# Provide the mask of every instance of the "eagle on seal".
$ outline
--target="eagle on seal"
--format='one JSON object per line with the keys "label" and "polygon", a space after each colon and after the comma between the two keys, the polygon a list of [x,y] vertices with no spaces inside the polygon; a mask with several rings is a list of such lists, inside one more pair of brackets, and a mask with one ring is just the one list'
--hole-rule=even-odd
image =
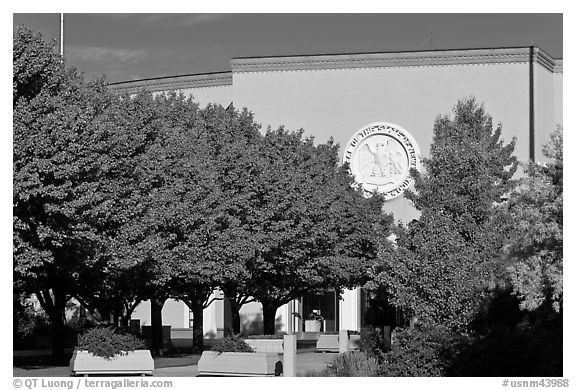
{"label": "eagle on seal", "polygon": [[396,161],[401,161],[401,153],[398,151],[391,150],[390,140],[385,142],[377,142],[373,144],[367,142],[361,150],[360,159],[363,173],[365,177],[382,178],[393,177],[402,173],[402,166]]}

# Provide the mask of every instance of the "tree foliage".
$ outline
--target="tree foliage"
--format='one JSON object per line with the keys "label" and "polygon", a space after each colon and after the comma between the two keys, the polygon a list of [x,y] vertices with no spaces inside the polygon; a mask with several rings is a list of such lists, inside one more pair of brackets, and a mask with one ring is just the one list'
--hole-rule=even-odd
{"label": "tree foliage", "polygon": [[53,45],[44,43],[41,36],[20,28],[14,33],[13,120],[13,250],[15,287],[36,295],[53,324],[55,356],[63,357],[62,335],[65,303],[76,293],[81,275],[93,266],[98,242],[98,232],[91,213],[103,200],[98,194],[101,168],[104,164],[108,146],[109,133],[97,126],[98,120],[114,99],[100,79],[88,83],[73,69],[66,69],[60,57],[52,52]]}
{"label": "tree foliage", "polygon": [[289,132],[281,128],[275,131],[269,130],[264,136],[261,146],[256,156],[258,174],[251,185],[252,197],[247,221],[249,232],[254,238],[256,252],[247,264],[249,275],[246,288],[246,295],[251,295],[263,304],[265,334],[273,333],[275,312],[278,307],[308,292],[318,291],[332,287],[338,292],[345,287],[352,287],[362,284],[370,263],[377,255],[377,227],[386,225],[381,213],[382,201],[379,197],[367,199],[351,187],[351,178],[346,167],[338,167],[338,146],[331,141],[315,146],[312,138],[302,139],[302,132]]}
{"label": "tree foliage", "polygon": [[19,29],[14,35],[14,194],[14,278],[17,289],[36,294],[53,325],[63,328],[65,303],[73,296],[103,321],[127,322],[134,307],[143,299],[153,299],[157,310],[168,296],[185,301],[195,313],[195,330],[201,338],[201,314],[213,289],[220,287],[235,301],[235,310],[253,298],[263,303],[268,333],[277,307],[307,292],[356,286],[364,281],[367,269],[377,255],[377,229],[386,227],[389,221],[381,216],[381,198],[366,199],[352,187],[347,168],[338,166],[338,146],[331,141],[315,146],[313,140],[281,129],[261,134],[249,111],[211,105],[201,110],[192,100],[173,94],[153,96],[149,93],[120,96],[110,92],[102,79],[88,82],[76,70],[66,67],[61,57],[38,35]]}
{"label": "tree foliage", "polygon": [[509,264],[507,270],[514,292],[521,299],[520,308],[533,311],[547,302],[551,303],[555,311],[561,312],[563,297],[563,132],[560,127],[551,136],[550,143],[544,147],[544,155],[550,160],[544,164],[530,164],[527,168],[527,177],[521,179],[502,210],[510,216],[512,235],[506,247]]}
{"label": "tree foliage", "polygon": [[397,230],[396,248],[381,251],[381,263],[374,270],[374,278],[370,285],[373,289],[382,288],[388,292],[391,303],[409,310],[425,323],[440,323],[454,329],[464,329],[474,317],[487,288],[494,281],[498,257],[503,244],[501,230],[493,219],[495,205],[501,202],[511,187],[511,179],[517,167],[516,158],[512,156],[515,140],[505,146],[501,138],[501,126],[493,127],[491,118],[474,99],[459,101],[454,110],[454,117],[440,116],[435,120],[433,141],[429,158],[423,158],[424,173],[412,172],[415,179],[415,190],[405,195],[421,213],[420,218],[411,222],[407,227],[400,226]]}
{"label": "tree foliage", "polygon": [[231,105],[226,108],[211,104],[199,111],[203,121],[202,133],[209,143],[208,152],[211,163],[210,168],[214,173],[218,187],[219,202],[209,211],[214,217],[214,223],[210,229],[209,246],[206,256],[212,263],[214,272],[211,285],[212,289],[206,290],[209,295],[214,287],[221,288],[231,305],[233,324],[225,324],[227,333],[232,330],[234,335],[240,332],[240,309],[243,304],[254,300],[244,294],[244,286],[248,276],[246,261],[253,256],[254,251],[253,238],[247,229],[247,221],[250,216],[254,177],[259,172],[255,169],[256,163],[254,158],[261,142],[260,126],[254,122],[253,115],[246,110],[238,111]]}

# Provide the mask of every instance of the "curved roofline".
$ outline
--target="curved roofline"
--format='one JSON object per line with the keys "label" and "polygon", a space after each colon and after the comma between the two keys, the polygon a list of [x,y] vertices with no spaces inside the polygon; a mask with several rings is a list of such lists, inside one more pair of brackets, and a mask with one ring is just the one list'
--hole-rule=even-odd
{"label": "curved roofline", "polygon": [[118,85],[131,83],[143,81],[152,81],[170,79],[180,78],[187,77],[204,76],[211,75],[218,75],[222,74],[223,75],[231,73],[231,71],[221,71],[217,72],[213,72],[197,73],[177,75],[161,76],[141,79],[122,81],[117,82],[109,83],[109,85]]}
{"label": "curved roofline", "polygon": [[117,82],[108,84],[114,89],[125,92],[132,93],[144,89],[151,91],[160,91],[193,88],[202,88],[224,86],[232,86],[232,71],[226,72],[215,72],[192,74],[159,77]]}

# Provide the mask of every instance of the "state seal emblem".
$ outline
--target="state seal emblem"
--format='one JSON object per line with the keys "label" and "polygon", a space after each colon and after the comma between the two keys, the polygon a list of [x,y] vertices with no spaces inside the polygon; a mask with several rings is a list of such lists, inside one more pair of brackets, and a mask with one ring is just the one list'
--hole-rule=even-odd
{"label": "state seal emblem", "polygon": [[351,172],[355,179],[355,183],[363,188],[367,196],[375,192],[383,194],[386,200],[393,199],[405,191],[412,182],[409,172],[411,168],[420,169],[420,152],[417,144],[409,132],[397,125],[385,122],[379,122],[370,124],[357,131],[350,139],[344,151],[343,162],[349,164]]}

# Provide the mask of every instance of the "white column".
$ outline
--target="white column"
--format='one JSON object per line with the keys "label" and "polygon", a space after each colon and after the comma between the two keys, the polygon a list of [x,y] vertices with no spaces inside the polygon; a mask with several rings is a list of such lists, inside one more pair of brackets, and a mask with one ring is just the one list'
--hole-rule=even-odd
{"label": "white column", "polygon": [[293,301],[294,303],[294,308],[293,313],[297,313],[301,316],[300,317],[294,316],[293,320],[294,322],[294,327],[293,331],[296,332],[301,332],[302,330],[302,317],[301,319],[302,313],[301,306],[301,302],[298,298]]}
{"label": "white column", "polygon": [[342,297],[343,299],[339,302],[340,308],[340,329],[353,330],[359,330],[360,316],[360,310],[359,303],[360,291],[358,287],[353,289],[348,289],[344,290]]}
{"label": "white column", "polygon": [[296,377],[296,349],[297,345],[296,340],[296,335],[284,335],[283,341],[284,345],[283,362],[283,375],[286,377]]}
{"label": "white column", "polygon": [[346,330],[341,330],[343,329],[339,330],[339,353],[343,353],[348,352],[349,348],[349,344],[348,331]]}

